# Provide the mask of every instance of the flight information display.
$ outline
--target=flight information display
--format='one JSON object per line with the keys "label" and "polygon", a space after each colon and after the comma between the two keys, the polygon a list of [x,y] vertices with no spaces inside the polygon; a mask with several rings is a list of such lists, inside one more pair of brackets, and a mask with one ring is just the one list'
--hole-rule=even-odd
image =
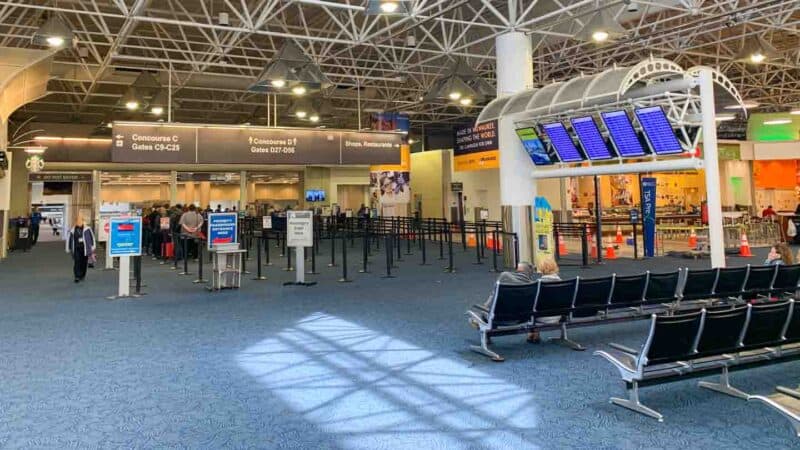
{"label": "flight information display", "polygon": [[553,147],[561,162],[567,163],[584,161],[584,159],[567,130],[561,122],[542,124],[542,128]]}
{"label": "flight information display", "polygon": [[683,149],[663,109],[659,106],[640,108],[635,110],[636,116],[644,132],[646,138],[652,150],[658,155],[662,155],[682,153]]}
{"label": "flight information display", "polygon": [[601,116],[611,138],[612,143],[621,157],[635,157],[642,156],[646,154],[645,150],[636,132],[626,111],[622,110],[601,113]]}
{"label": "flight information display", "polygon": [[608,147],[594,119],[590,116],[585,116],[571,119],[572,126],[577,136],[579,141],[589,160],[605,160],[613,158],[614,156]]}
{"label": "flight information display", "polygon": [[516,132],[529,156],[535,165],[549,165],[554,164],[547,152],[543,143],[535,129],[531,127],[517,129]]}

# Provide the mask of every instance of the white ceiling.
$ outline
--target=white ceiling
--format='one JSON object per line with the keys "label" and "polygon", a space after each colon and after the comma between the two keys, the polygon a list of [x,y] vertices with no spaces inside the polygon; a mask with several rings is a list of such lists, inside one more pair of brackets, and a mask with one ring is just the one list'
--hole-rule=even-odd
{"label": "white ceiling", "polygon": [[[337,86],[331,93],[338,118],[327,126],[356,128],[359,109],[410,112],[414,128],[446,126],[476,117],[481,106],[463,108],[444,103],[423,103],[419,100],[453,56],[461,56],[492,83],[495,63],[494,37],[511,29],[529,33],[534,41],[534,80],[539,84],[603,70],[613,64],[630,65],[650,55],[671,59],[686,67],[701,64],[715,66],[733,80],[745,98],[775,109],[800,102],[799,46],[800,0],[693,0],[633,1],[638,11],[628,12],[630,0],[415,0],[412,17],[396,18],[368,16],[357,10],[332,4],[363,6],[364,0],[58,0],[0,0],[0,46],[30,47],[30,37],[50,14],[57,14],[75,30],[78,46],[58,53],[49,95],[19,111],[15,117],[18,121],[34,115],[38,121],[98,124],[109,119],[144,119],[127,115],[118,105],[121,96],[140,70],[154,71],[165,88],[172,81],[176,121],[224,123],[265,122],[265,95],[246,91],[284,39],[294,39],[317,62]],[[628,31],[623,39],[601,47],[572,38],[598,7],[609,8]],[[755,66],[733,60],[746,39],[759,34],[781,51],[782,59]],[[228,13],[229,25],[219,24],[219,13]],[[416,37],[416,47],[405,46],[409,33]],[[288,97],[279,97],[279,112],[286,109]],[[279,125],[296,125],[289,117],[280,117]]]}

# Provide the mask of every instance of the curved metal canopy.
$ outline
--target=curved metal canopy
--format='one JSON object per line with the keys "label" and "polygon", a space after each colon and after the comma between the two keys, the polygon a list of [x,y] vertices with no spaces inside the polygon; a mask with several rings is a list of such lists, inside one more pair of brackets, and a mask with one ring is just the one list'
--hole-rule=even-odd
{"label": "curved metal canopy", "polygon": [[[475,122],[479,123],[511,115],[523,117],[550,115],[577,109],[614,103],[638,97],[657,89],[659,85],[664,86],[666,91],[671,86],[686,86],[679,80],[688,80],[696,76],[698,66],[685,70],[674,62],[659,58],[650,58],[630,67],[614,67],[597,74],[577,77],[565,82],[556,82],[545,86],[498,98],[489,103],[480,114]],[[723,89],[718,89],[717,101],[720,106],[735,104],[742,105],[742,99],[732,83],[722,74],[714,69],[714,82]]]}

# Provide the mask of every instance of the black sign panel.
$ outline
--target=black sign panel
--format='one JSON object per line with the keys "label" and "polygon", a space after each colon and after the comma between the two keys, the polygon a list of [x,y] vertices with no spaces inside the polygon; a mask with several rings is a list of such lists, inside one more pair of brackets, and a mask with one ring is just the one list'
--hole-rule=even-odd
{"label": "black sign panel", "polygon": [[126,124],[114,124],[111,146],[112,162],[135,163],[240,164],[278,164],[301,165],[311,164],[326,165],[351,164],[375,165],[384,164],[399,164],[401,160],[400,147],[402,135],[395,133],[365,133],[285,128],[223,127],[162,126],[157,124]]}
{"label": "black sign panel", "polygon": [[38,173],[29,173],[28,176],[29,182],[92,182],[92,175],[89,173],[44,173],[40,172]]}
{"label": "black sign panel", "polygon": [[339,148],[340,132],[331,131],[319,131],[296,129],[264,129],[244,128],[198,128],[198,163],[207,164],[340,164]]}
{"label": "black sign panel", "polygon": [[454,131],[455,138],[454,151],[454,155],[456,156],[499,149],[499,143],[497,131],[497,121],[489,121],[473,126],[456,127]]}
{"label": "black sign panel", "polygon": [[376,165],[385,164],[401,164],[401,159],[400,147],[401,143],[401,136],[397,134],[371,133],[341,132],[341,164],[372,164]]}
{"label": "black sign panel", "polygon": [[196,128],[192,127],[164,126],[149,124],[115,124],[113,127],[111,149],[112,162],[129,163],[196,163]]}

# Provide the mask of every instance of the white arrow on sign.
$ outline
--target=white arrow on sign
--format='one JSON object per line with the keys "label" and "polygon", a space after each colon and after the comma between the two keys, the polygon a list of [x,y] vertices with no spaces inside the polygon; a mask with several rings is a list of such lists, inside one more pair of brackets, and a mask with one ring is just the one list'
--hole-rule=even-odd
{"label": "white arrow on sign", "polygon": [[116,138],[119,139],[123,139],[124,137],[124,135],[117,135]]}

